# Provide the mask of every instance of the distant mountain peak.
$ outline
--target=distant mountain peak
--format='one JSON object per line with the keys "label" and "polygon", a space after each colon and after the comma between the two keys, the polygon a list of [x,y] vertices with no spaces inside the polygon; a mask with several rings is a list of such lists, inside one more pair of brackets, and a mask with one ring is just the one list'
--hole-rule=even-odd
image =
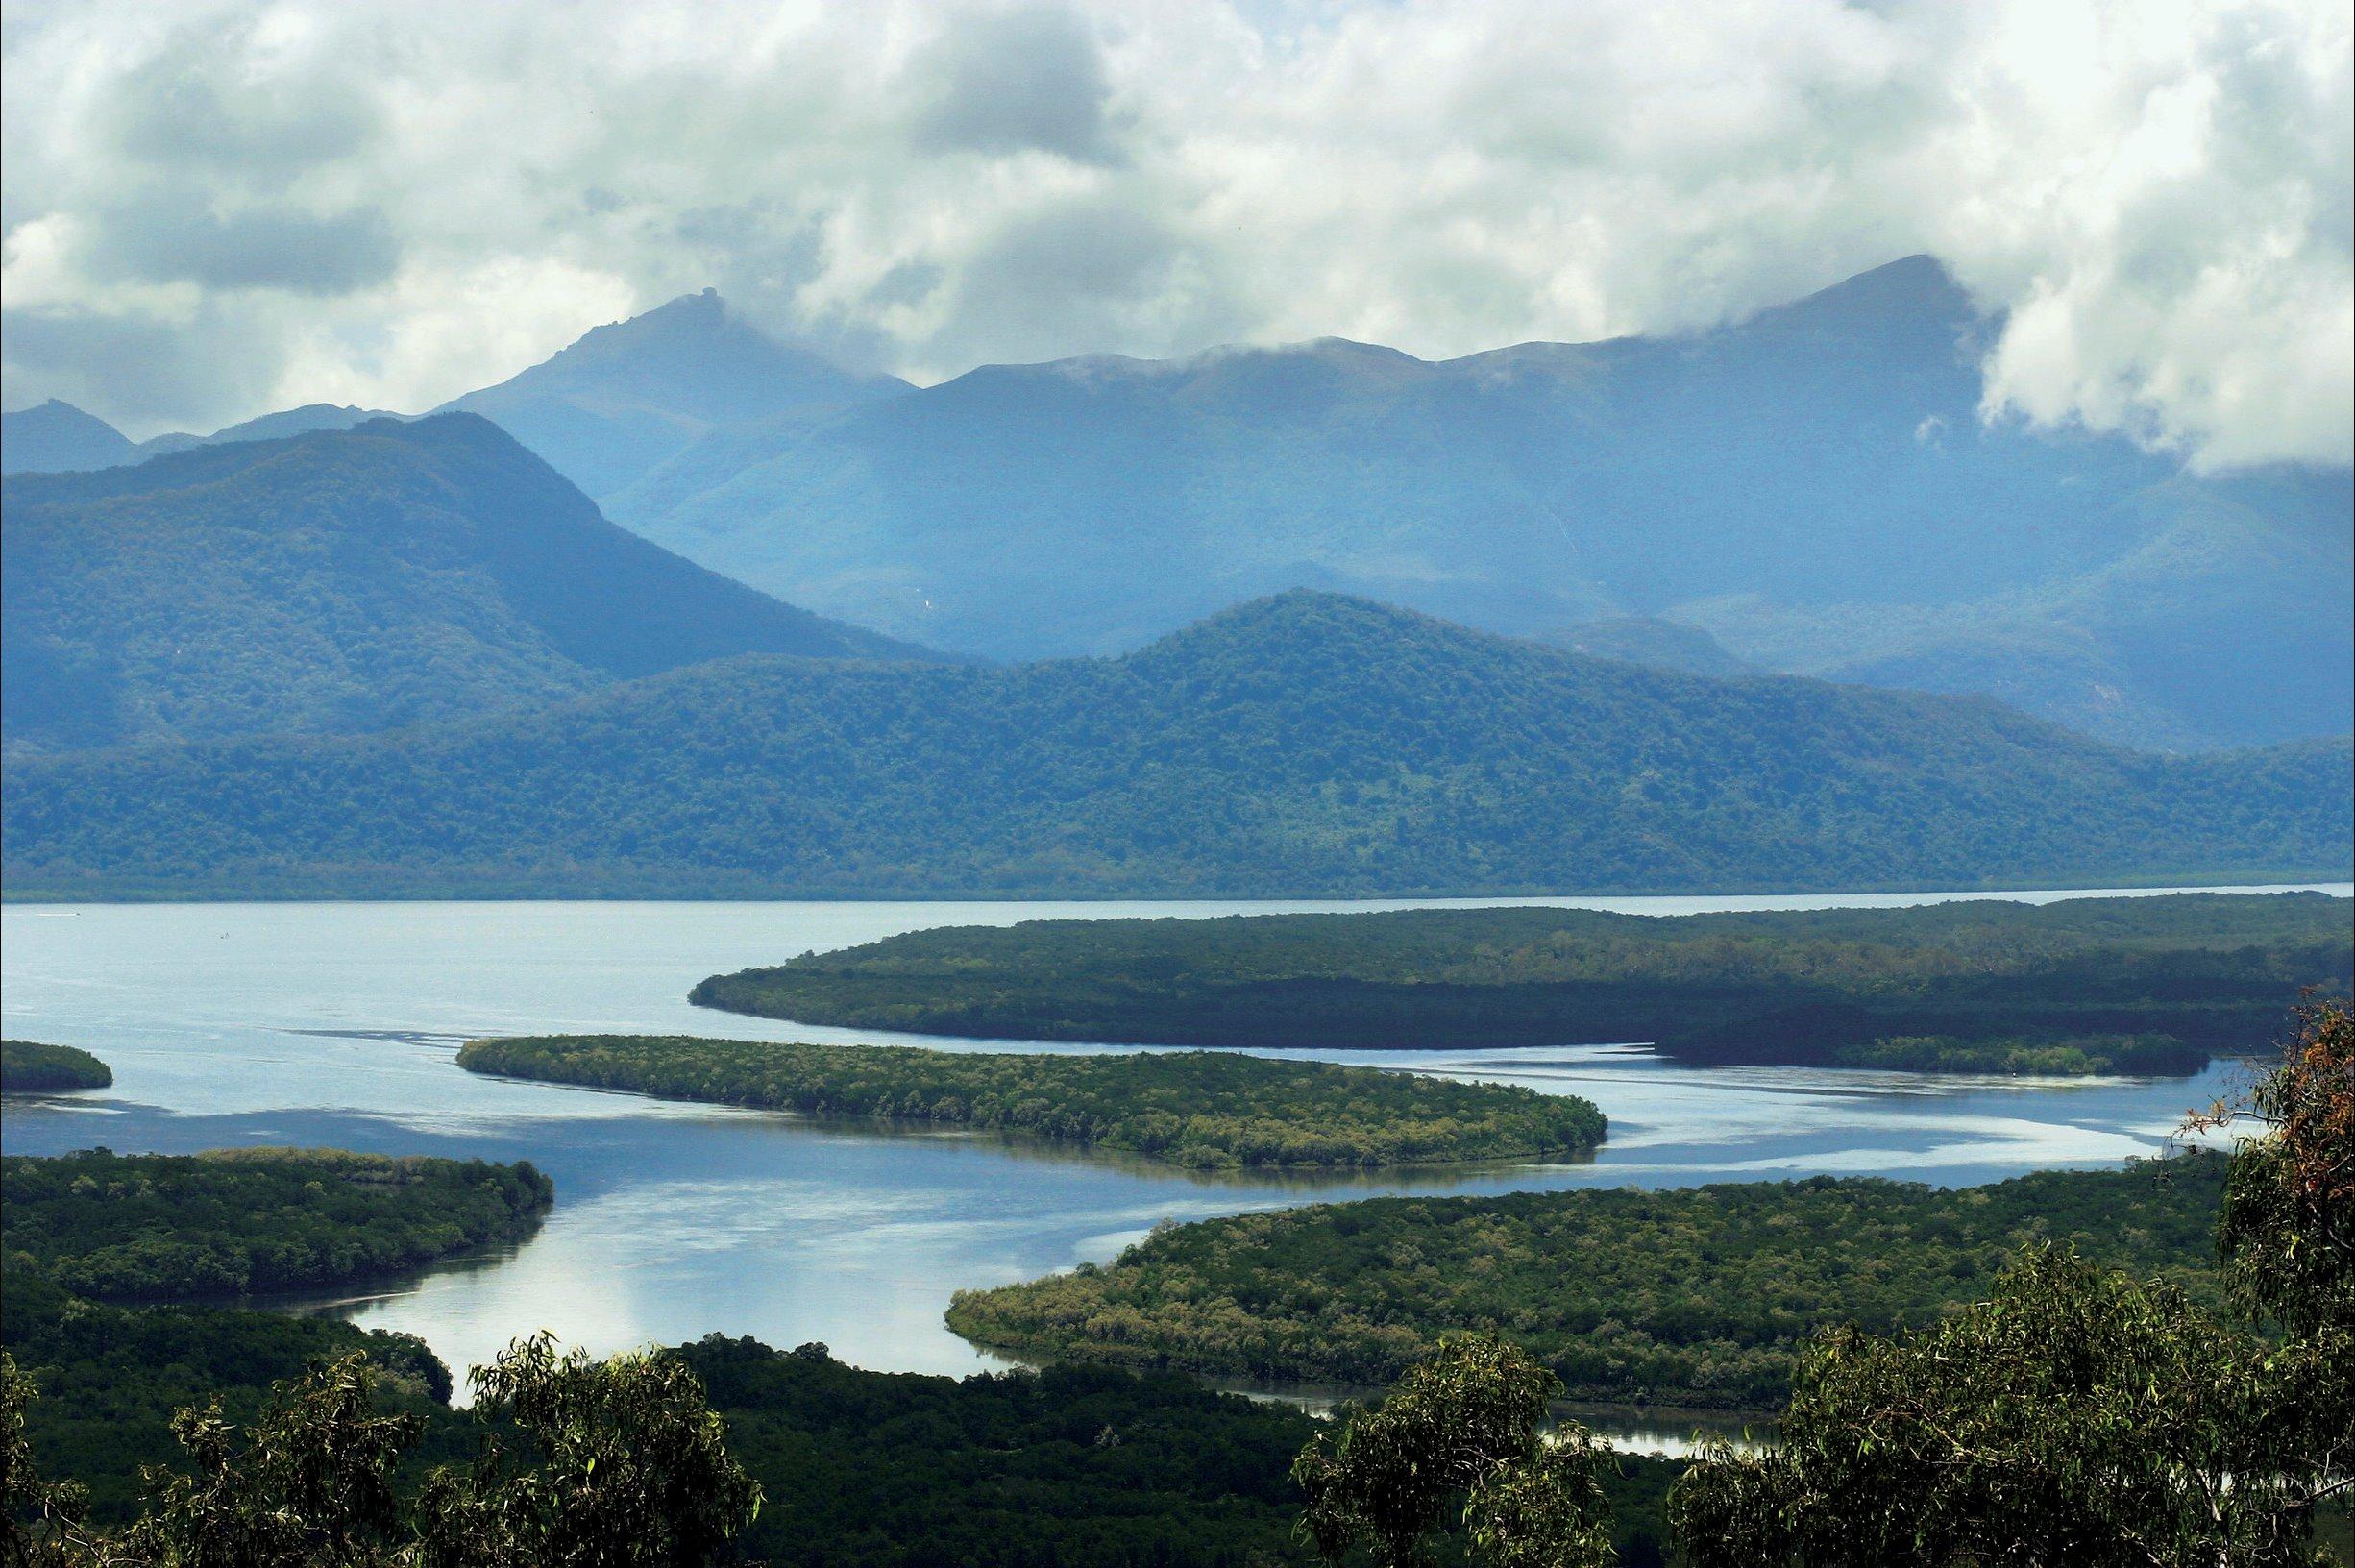
{"label": "distant mountain peak", "polygon": [[1300,644],[1371,637],[1388,639],[1410,633],[1433,634],[1468,641],[1493,641],[1492,634],[1371,599],[1321,589],[1294,587],[1240,602],[1167,633],[1130,657],[1144,660],[1222,645],[1254,643],[1267,638]]}
{"label": "distant mountain peak", "polygon": [[804,612],[683,560],[604,520],[587,499],[495,422],[465,411],[409,421],[387,417],[268,440],[210,443],[134,466],[9,478],[0,551],[5,597],[8,744],[36,749],[265,733],[345,733],[528,706],[690,664],[753,653],[868,660],[930,659],[928,651]]}
{"label": "distant mountain peak", "polygon": [[595,498],[610,497],[721,427],[759,423],[789,412],[864,403],[910,389],[903,380],[846,370],[812,350],[779,341],[733,309],[716,289],[707,288],[591,331],[549,358],[494,386],[472,392],[442,406],[480,413],[500,423]]}
{"label": "distant mountain peak", "polygon": [[52,398],[37,405],[0,415],[0,465],[7,473],[90,470],[136,460],[137,447],[107,422],[64,401]]}
{"label": "distant mountain peak", "polygon": [[1913,323],[1958,326],[1979,319],[1980,312],[1943,263],[1926,254],[1916,254],[1875,267],[1752,318],[1754,322],[1841,323],[1863,326]]}
{"label": "distant mountain peak", "polygon": [[593,329],[561,354],[593,341],[603,341],[618,336],[654,337],[663,335],[709,333],[730,328],[756,332],[730,306],[715,288],[707,287],[698,292],[680,295],[639,313]]}

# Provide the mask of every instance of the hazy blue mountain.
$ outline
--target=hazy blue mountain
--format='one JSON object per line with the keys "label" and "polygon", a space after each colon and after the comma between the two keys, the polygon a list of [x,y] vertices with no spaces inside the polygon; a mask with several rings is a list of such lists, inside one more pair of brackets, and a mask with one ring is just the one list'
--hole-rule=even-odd
{"label": "hazy blue mountain", "polygon": [[[326,404],[314,404],[264,415],[224,428],[203,439],[209,443],[276,439],[320,430],[348,429],[375,419],[400,420],[408,417],[389,411]],[[153,451],[153,441],[145,445]]]}
{"label": "hazy blue mountain", "polygon": [[378,737],[250,739],[16,760],[2,790],[9,885],[26,893],[304,894],[1302,895],[2058,885],[2346,876],[2350,848],[2350,751],[2344,740],[2185,758],[2133,753],[2068,733],[1987,700],[1864,690],[1781,676],[1720,681],[1500,638],[1355,600],[1297,593],[1245,605],[1127,655],[1007,668],[750,657],[684,668],[554,705]]}
{"label": "hazy blue mountain", "polygon": [[883,658],[930,656],[869,632],[818,618],[689,563],[608,523],[569,482],[486,420],[455,414],[409,424],[387,420],[284,439],[218,444],[91,473],[12,475],[0,489],[6,734],[12,748],[48,748],[257,732],[354,732],[546,701],[694,662],[749,652]]}
{"label": "hazy blue mountain", "polygon": [[1664,619],[1703,628],[1739,659],[1786,671],[1989,692],[2114,737],[2180,747],[2340,733],[2355,725],[2351,479],[2344,470],[2202,479],[2127,442],[1981,422],[1977,349],[1991,330],[1935,262],[1914,257],[1739,324],[1692,336],[1520,346],[1438,363],[1339,339],[1154,362],[1105,356],[980,369],[943,384],[819,415],[806,408],[724,426],[603,501],[615,519],[705,564],[814,607],[943,646],[1009,657],[1118,651],[1237,600],[1295,585],[1356,592],[1519,635],[1605,619]]}
{"label": "hazy blue mountain", "polygon": [[41,472],[95,469],[136,460],[138,448],[108,423],[69,404],[53,399],[36,406],[0,415],[0,473]]}
{"label": "hazy blue mountain", "polygon": [[813,354],[778,343],[732,313],[714,291],[707,289],[620,323],[596,329],[550,359],[498,385],[465,395],[442,406],[491,417],[593,497],[603,499],[717,429],[793,412],[859,404],[908,390],[903,380],[849,373]]}
{"label": "hazy blue mountain", "polygon": [[352,406],[318,404],[268,414],[226,427],[208,435],[172,431],[135,443],[102,420],[68,404],[53,400],[35,408],[0,416],[0,440],[7,453],[5,472],[84,472],[132,463],[211,444],[279,438],[319,429],[345,429],[376,418],[401,419],[407,416]]}
{"label": "hazy blue mountain", "polygon": [[[1599,621],[1559,628],[1540,635],[1537,640],[1580,653],[1723,678],[1761,673],[1729,652],[1712,636],[1698,627],[1651,617],[1632,617]],[[1893,680],[1863,683],[1902,686],[1908,682]]]}

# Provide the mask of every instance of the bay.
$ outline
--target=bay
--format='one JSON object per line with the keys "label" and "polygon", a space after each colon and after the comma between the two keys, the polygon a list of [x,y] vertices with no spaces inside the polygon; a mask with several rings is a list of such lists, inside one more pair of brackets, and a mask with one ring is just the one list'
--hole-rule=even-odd
{"label": "bay", "polygon": [[[0,1020],[9,1035],[90,1048],[114,1067],[115,1087],[96,1094],[10,1101],[0,1118],[0,1147],[41,1155],[99,1144],[135,1152],[283,1143],[533,1161],[556,1180],[557,1207],[524,1242],[347,1298],[280,1303],[419,1335],[456,1369],[482,1362],[513,1336],[541,1327],[600,1353],[724,1332],[785,1346],[822,1340],[842,1360],[873,1369],[958,1374],[1002,1364],[949,1335],[940,1318],[951,1293],[1111,1258],[1155,1223],[1378,1193],[1489,1193],[1603,1184],[1656,1187],[1815,1174],[1878,1174],[1954,1186],[2157,1152],[2191,1107],[2211,1101],[2241,1069],[2222,1064],[2196,1079],[2043,1081],[1826,1069],[1679,1067],[1630,1046],[1354,1052],[1347,1059],[1588,1095],[1611,1117],[1610,1140],[1590,1161],[1331,1176],[1198,1175],[990,1135],[841,1124],[478,1077],[453,1065],[464,1040],[495,1034],[610,1030],[896,1044],[912,1037],[748,1018],[690,1007],[685,993],[701,976],[932,926],[1024,919],[1444,906],[1423,899],[1401,903],[1270,902],[352,903],[0,907]],[[1798,897],[1509,900],[1656,913],[1921,903],[1939,894]],[[1007,1048],[1011,1041],[924,1040],[945,1048]],[[1963,895],[2048,900],[2092,891]],[[1125,1049],[1109,1043],[1023,1045],[1043,1050]]]}

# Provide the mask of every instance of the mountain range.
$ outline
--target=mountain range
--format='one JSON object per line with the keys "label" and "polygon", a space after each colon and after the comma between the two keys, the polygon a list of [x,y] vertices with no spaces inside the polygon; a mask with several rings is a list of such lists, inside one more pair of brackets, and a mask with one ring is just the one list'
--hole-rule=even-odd
{"label": "mountain range", "polygon": [[[1340,339],[1151,361],[1104,356],[980,369],[930,388],[849,372],[763,335],[708,290],[594,331],[540,366],[447,405],[494,418],[631,529],[704,565],[814,610],[961,653],[1010,659],[1123,651],[1245,599],[1295,586],[1347,592],[1596,653],[1717,674],[1785,672],[1880,687],[1985,695],[2123,746],[2187,750],[2344,733],[2355,726],[2355,482],[2346,469],[2278,468],[2206,477],[2125,440],[1982,418],[1978,357],[1995,330],[1935,262],[1916,257],[1731,326],[1684,335],[1513,347],[1438,363]],[[168,435],[138,449],[97,421],[55,404],[6,417],[9,465],[90,466],[199,438]],[[320,405],[266,418],[352,426],[371,412]]]}
{"label": "mountain range", "polygon": [[1937,264],[1914,257],[1712,332],[1578,345],[1532,343],[1439,363],[1340,339],[1155,362],[1102,356],[982,370],[814,419],[805,413],[723,429],[601,501],[615,520],[710,566],[808,606],[939,646],[1007,658],[1117,651],[1241,600],[1296,585],[1347,592],[1523,636],[1596,620],[1658,619],[1697,628],[1759,668],[1883,685],[1987,693],[2086,731],[2135,744],[2181,747],[2346,732],[2355,723],[2350,478],[2343,469],[2202,478],[2126,441],[1983,421],[1977,357],[1993,330]]}
{"label": "mountain range", "polygon": [[692,665],[551,704],[372,736],[244,738],[12,760],[1,791],[12,891],[34,895],[1311,895],[1857,889],[2342,878],[2350,861],[2350,747],[2342,740],[2182,758],[2130,752],[2066,732],[1984,699],[1878,692],[1784,676],[1715,680],[1504,638],[1348,598],[1297,591],[1246,604],[1126,655],[1004,667],[748,656]]}
{"label": "mountain range", "polygon": [[677,557],[606,522],[572,484],[486,419],[458,414],[216,445],[86,473],[18,474],[0,481],[0,638],[5,644],[5,734],[12,752],[255,733],[331,733],[375,730],[550,701],[691,663],[752,652],[890,659],[932,654],[792,607]]}
{"label": "mountain range", "polygon": [[503,382],[455,399],[439,409],[491,417],[595,498],[610,497],[718,431],[784,417],[800,417],[909,392],[910,385],[895,378],[849,373],[808,352],[777,343],[737,316],[708,288],[626,321],[596,329],[550,359]]}
{"label": "mountain range", "polygon": [[324,429],[345,429],[373,419],[402,419],[408,416],[348,405],[318,404],[270,413],[225,427],[206,436],[172,431],[135,443],[107,423],[71,404],[53,399],[37,406],[0,415],[0,474],[83,472],[139,463],[153,457],[205,446],[282,437]]}

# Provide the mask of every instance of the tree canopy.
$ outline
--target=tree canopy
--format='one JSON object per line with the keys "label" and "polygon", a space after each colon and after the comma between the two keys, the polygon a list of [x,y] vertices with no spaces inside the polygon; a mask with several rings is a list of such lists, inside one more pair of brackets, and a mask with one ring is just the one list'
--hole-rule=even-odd
{"label": "tree canopy", "polygon": [[1366,1067],[1213,1053],[1007,1054],[649,1037],[512,1038],[472,1042],[460,1050],[460,1064],[476,1071],[821,1115],[902,1118],[1020,1132],[1137,1154],[1188,1166],[1365,1166],[1577,1153],[1603,1141],[1605,1118],[1589,1100],[1509,1086],[1465,1083]]}
{"label": "tree canopy", "polygon": [[1299,593],[1242,606],[1125,656],[990,669],[748,655],[678,669],[547,706],[361,737],[229,739],[15,761],[0,793],[11,890],[16,894],[648,896],[1301,896],[2060,886],[2344,877],[2355,838],[2349,743],[2316,740],[2239,753],[2160,756],[2109,747],[1981,701],[1786,680],[1715,681],[1495,638],[1362,601]]}
{"label": "tree canopy", "polygon": [[96,1056],[77,1047],[11,1040],[0,1041],[0,1092],[50,1092],[108,1088],[113,1083],[111,1069]]}
{"label": "tree canopy", "polygon": [[1911,907],[1653,916],[1539,907],[1030,922],[936,928],[703,980],[692,994],[700,1004],[807,1022],[982,1037],[1251,1046],[1398,1047],[1650,1041],[1692,1059],[1977,1071],[2195,1071],[2212,1051],[2263,1051],[2287,1001],[2310,985],[2344,993],[2355,979],[2355,902],[2312,893],[2065,899],[2042,904],[1970,899]]}
{"label": "tree canopy", "polygon": [[1160,1228],[1111,1262],[953,1297],[948,1325],[977,1344],[1027,1354],[1261,1378],[1371,1384],[1395,1379],[1453,1331],[1501,1332],[1536,1357],[1579,1399],[1768,1409],[1788,1396],[1793,1370],[1817,1329],[1847,1321],[1879,1332],[1930,1324],[1984,1294],[2016,1248],[2035,1240],[2073,1241],[2093,1257],[2176,1280],[2208,1299],[2222,1161],[2200,1155],[2104,1171],[2047,1172],[1959,1190],[1880,1180],[1826,1178],[1656,1190],[1613,1187],[1489,1196],[1381,1198],[1232,1216]]}

